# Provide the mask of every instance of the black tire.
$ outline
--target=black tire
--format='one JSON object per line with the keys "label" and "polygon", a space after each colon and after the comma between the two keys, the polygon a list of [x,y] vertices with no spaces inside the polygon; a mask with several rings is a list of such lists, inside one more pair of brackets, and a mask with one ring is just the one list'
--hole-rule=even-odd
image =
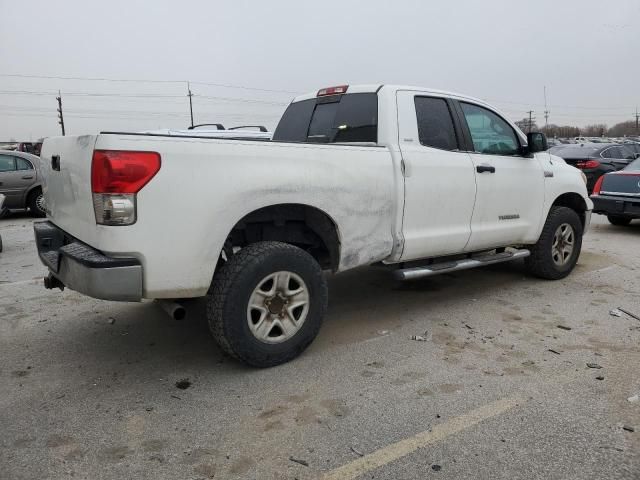
{"label": "black tire", "polygon": [[[552,207],[549,213],[541,234],[537,243],[530,248],[531,255],[525,259],[525,266],[530,273],[540,278],[553,280],[562,279],[571,273],[577,262],[581,250],[583,230],[583,225],[577,213],[572,209],[565,207]],[[552,248],[556,232],[562,224],[567,224],[572,227],[574,236],[573,250],[571,254],[563,265],[559,265],[554,262]]]}
{"label": "black tire", "polygon": [[610,215],[606,215],[609,222],[613,225],[618,226],[628,226],[632,220],[632,218],[623,216]]}
{"label": "black tire", "polygon": [[29,208],[30,214],[34,217],[41,218],[46,216],[46,211],[40,207],[44,198],[42,190],[39,188],[29,194],[27,202]]}
{"label": "black tire", "polygon": [[[328,294],[327,285],[320,266],[314,258],[302,249],[280,242],[265,241],[256,243],[243,248],[224,263],[214,277],[207,301],[207,316],[211,333],[222,349],[230,355],[251,366],[264,368],[281,364],[289,361],[301,354],[315,338],[321,326],[328,302]],[[309,307],[305,319],[295,334],[280,343],[266,343],[258,339],[250,330],[248,316],[248,305],[253,291],[265,277],[280,271],[288,271],[297,275],[305,282],[309,295]]]}

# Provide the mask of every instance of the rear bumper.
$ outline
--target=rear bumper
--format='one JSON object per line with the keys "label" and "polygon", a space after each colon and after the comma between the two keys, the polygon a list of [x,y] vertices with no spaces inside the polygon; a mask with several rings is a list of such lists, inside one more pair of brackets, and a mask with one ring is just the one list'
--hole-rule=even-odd
{"label": "rear bumper", "polygon": [[595,195],[590,197],[594,204],[594,213],[609,215],[615,215],[626,216],[634,218],[640,218],[640,198],[632,198],[619,196],[599,195]]}
{"label": "rear bumper", "polygon": [[34,223],[34,229],[38,253],[41,260],[48,268],[51,275],[63,283],[66,287],[94,298],[121,301],[140,301],[142,297],[143,270],[139,260],[132,258],[109,257],[69,235],[49,221]]}

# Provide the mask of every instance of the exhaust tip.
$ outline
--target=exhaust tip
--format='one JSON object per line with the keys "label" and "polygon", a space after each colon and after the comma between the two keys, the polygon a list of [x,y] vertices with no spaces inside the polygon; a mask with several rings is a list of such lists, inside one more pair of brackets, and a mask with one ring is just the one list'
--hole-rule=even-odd
{"label": "exhaust tip", "polygon": [[155,302],[173,319],[179,321],[184,320],[187,316],[187,309],[183,305],[171,300],[159,299]]}
{"label": "exhaust tip", "polygon": [[181,306],[176,308],[175,308],[173,312],[173,316],[174,320],[180,321],[185,319],[187,313],[185,308]]}

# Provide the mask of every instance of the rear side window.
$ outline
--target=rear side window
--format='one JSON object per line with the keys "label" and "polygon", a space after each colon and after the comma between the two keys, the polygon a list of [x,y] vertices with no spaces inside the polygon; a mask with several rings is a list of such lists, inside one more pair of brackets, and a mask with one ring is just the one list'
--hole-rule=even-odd
{"label": "rear side window", "polygon": [[469,130],[473,143],[475,152],[487,154],[500,155],[515,155],[519,154],[519,143],[512,127],[503,119],[493,112],[480,106],[466,103],[461,103],[461,105]]}
{"label": "rear side window", "polygon": [[14,157],[12,157],[4,155],[0,155],[0,172],[15,171],[16,167],[15,166],[15,161]]}
{"label": "rear side window", "polygon": [[34,168],[33,167],[30,162],[22,158],[16,156],[16,160],[17,170],[31,170]]}
{"label": "rear side window", "polygon": [[325,143],[348,142],[377,142],[378,111],[377,93],[358,93],[331,97],[321,97],[302,101],[291,104],[285,112],[274,133],[273,141]]}
{"label": "rear side window", "polygon": [[458,149],[458,144],[452,117],[448,106],[445,100],[440,98],[424,97],[415,97],[415,103],[419,140],[422,145],[445,150],[454,150]]}
{"label": "rear side window", "polygon": [[628,166],[624,168],[624,170],[629,171],[639,171],[640,173],[640,159],[638,159],[633,162],[631,162]]}

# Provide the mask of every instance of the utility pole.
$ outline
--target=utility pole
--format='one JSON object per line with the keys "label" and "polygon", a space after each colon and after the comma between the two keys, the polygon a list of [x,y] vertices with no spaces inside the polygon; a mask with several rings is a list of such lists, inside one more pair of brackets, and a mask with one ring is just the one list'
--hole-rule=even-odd
{"label": "utility pole", "polygon": [[549,113],[550,113],[547,107],[547,101],[546,90],[546,86],[544,86],[544,96],[545,108],[544,112],[545,122],[545,134],[548,128],[548,123]]}
{"label": "utility pole", "polygon": [[639,123],[640,115],[638,112],[638,107],[636,107],[635,118],[635,125],[636,135],[639,135],[640,132],[639,127]]}
{"label": "utility pole", "polygon": [[61,93],[59,89],[59,93],[56,98],[58,105],[57,112],[58,110],[58,122],[61,126],[62,136],[65,136],[65,129],[63,115],[62,104]]}
{"label": "utility pole", "polygon": [[527,112],[529,114],[528,127],[528,133],[531,132],[533,123],[533,118],[532,116],[534,112],[535,111],[531,110]]}
{"label": "utility pole", "polygon": [[188,89],[188,93],[190,110],[191,127],[193,128],[194,124],[193,116],[192,99],[193,94],[192,93],[190,89],[190,84],[191,83],[187,82]]}

